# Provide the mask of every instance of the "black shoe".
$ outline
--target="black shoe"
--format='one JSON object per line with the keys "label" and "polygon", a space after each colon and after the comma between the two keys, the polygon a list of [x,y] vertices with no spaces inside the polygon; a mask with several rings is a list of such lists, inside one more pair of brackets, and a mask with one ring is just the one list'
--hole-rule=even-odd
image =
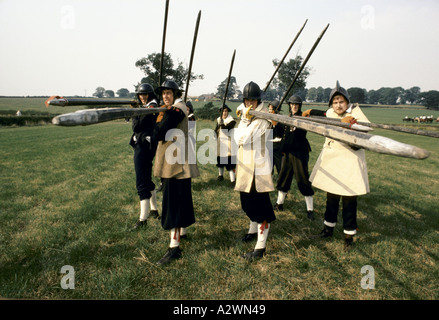
{"label": "black shoe", "polygon": [[223,181],[224,179],[224,177],[220,175],[220,176],[217,177],[217,181]]}
{"label": "black shoe", "polygon": [[273,207],[274,210],[283,211],[284,209],[283,204],[278,204],[276,203]]}
{"label": "black shoe", "polygon": [[242,257],[247,260],[250,261],[257,260],[261,258],[265,255],[265,248],[261,249],[255,249],[254,251],[247,253],[243,256]]}
{"label": "black shoe", "polygon": [[314,239],[323,238],[333,237],[333,233],[334,227],[329,227],[325,225],[324,229],[318,234],[311,237]]}
{"label": "black shoe", "polygon": [[344,247],[344,251],[348,251],[352,249],[353,245],[353,235],[351,235],[345,234],[345,240]]}
{"label": "black shoe", "polygon": [[230,184],[232,189],[234,189],[236,185],[236,181],[232,181]]}
{"label": "black shoe", "polygon": [[257,238],[257,233],[253,233],[251,234],[247,234],[240,240],[243,242],[248,242],[253,240]]}
{"label": "black shoe", "polygon": [[159,218],[159,215],[158,210],[151,210],[150,212],[150,216],[153,218]]}
{"label": "black shoe", "polygon": [[187,239],[188,238],[187,234],[183,235],[180,235],[180,240],[183,239]]}
{"label": "black shoe", "polygon": [[308,219],[313,220],[315,220],[314,213],[312,210],[308,210],[307,213],[307,215]]}
{"label": "black shoe", "polygon": [[157,263],[159,265],[165,265],[173,261],[174,260],[179,259],[181,256],[181,251],[179,247],[175,247],[173,248],[168,248],[167,252],[166,253]]}
{"label": "black shoe", "polygon": [[158,192],[162,191],[163,186],[161,182],[160,184],[156,190]]}
{"label": "black shoe", "polygon": [[146,220],[142,221],[139,219],[131,229],[131,231],[134,231],[139,229],[147,225],[147,221]]}

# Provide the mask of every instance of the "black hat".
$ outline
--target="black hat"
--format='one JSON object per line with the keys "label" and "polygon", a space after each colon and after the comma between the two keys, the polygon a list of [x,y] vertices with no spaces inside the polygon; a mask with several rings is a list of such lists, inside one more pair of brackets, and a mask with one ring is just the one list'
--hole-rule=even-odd
{"label": "black hat", "polygon": [[136,94],[137,92],[138,96],[140,94],[149,94],[154,92],[153,86],[147,83],[143,83],[138,86]]}
{"label": "black hat", "polygon": [[276,100],[274,100],[270,102],[269,105],[272,105],[276,112],[280,112],[281,110],[281,106],[279,106],[280,101]]}
{"label": "black hat", "polygon": [[251,82],[246,85],[243,90],[243,98],[246,99],[254,99],[258,100],[258,103],[261,99],[261,95],[262,93],[260,87],[255,83],[251,81]]}
{"label": "black hat", "polygon": [[191,113],[195,112],[194,111],[192,103],[189,101],[188,102],[187,100],[186,105],[190,110]]}
{"label": "black hat", "polygon": [[289,98],[288,103],[295,104],[299,104],[301,106],[303,101],[302,100],[299,96],[295,95],[294,95]]}
{"label": "black hat", "polygon": [[348,105],[350,102],[350,98],[348,93],[346,89],[340,86],[339,82],[337,79],[336,86],[332,91],[331,90],[329,101],[329,106],[333,105],[332,104],[332,101],[335,95],[340,95],[344,96],[347,101]]}
{"label": "black hat", "polygon": [[228,112],[231,112],[232,111],[225,103],[219,110],[221,114],[225,108],[226,110],[227,108]]}
{"label": "black hat", "polygon": [[173,90],[174,94],[174,98],[178,98],[181,97],[183,91],[185,90],[180,89],[178,85],[175,81],[171,80],[167,80],[163,82],[161,86],[156,88],[155,93],[160,96],[163,90],[168,89],[169,89]]}

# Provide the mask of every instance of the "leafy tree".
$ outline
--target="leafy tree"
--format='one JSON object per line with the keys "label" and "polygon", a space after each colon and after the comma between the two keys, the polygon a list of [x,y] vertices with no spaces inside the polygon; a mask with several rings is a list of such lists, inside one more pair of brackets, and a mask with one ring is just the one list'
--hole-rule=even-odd
{"label": "leafy tree", "polygon": [[98,98],[100,98],[104,97],[105,91],[106,90],[102,87],[98,87],[98,89],[97,87],[95,93],[93,93],[93,97],[94,96]]}
{"label": "leafy tree", "polygon": [[[237,85],[236,78],[233,76],[231,76],[227,94],[227,98],[229,100],[234,98],[237,93],[237,89],[239,88]],[[228,78],[225,79],[225,80],[221,82],[219,86],[217,87],[217,91],[215,95],[218,98],[222,100],[224,99],[225,92]]]}
{"label": "leafy tree", "polygon": [[404,91],[401,98],[401,102],[404,103],[414,104],[419,102],[420,98],[420,91],[421,93],[420,87],[415,87],[417,86],[413,87]]}
{"label": "leafy tree", "polygon": [[[299,54],[293,59],[291,59],[283,63],[280,67],[277,74],[273,80],[271,84],[266,93],[266,97],[269,96],[271,100],[275,99],[280,100],[284,96],[286,91],[291,84],[297,72],[300,68],[302,64],[303,59]],[[303,96],[306,85],[306,80],[310,73],[310,67],[305,67],[298,78],[288,94],[285,100],[286,102],[289,97],[300,92]],[[274,67],[277,68],[280,62],[277,58],[272,61]]]}
{"label": "leafy tree", "polygon": [[[134,86],[137,88],[140,83],[148,83],[152,85],[155,88],[161,85],[159,82],[161,53],[152,53],[147,56],[136,61],[135,66],[145,73],[146,77],[142,78],[140,82]],[[163,67],[162,82],[168,79],[174,80],[178,84],[180,88],[184,89],[187,80],[188,72],[188,68],[185,68],[181,62],[175,67],[174,63],[169,53],[165,53],[163,61]],[[190,81],[200,79],[204,79],[204,75],[198,75],[191,73]]]}
{"label": "leafy tree", "polygon": [[119,89],[116,93],[119,96],[117,97],[124,98],[128,97],[129,93],[130,93],[128,89],[124,88]]}
{"label": "leafy tree", "polygon": [[197,109],[197,114],[196,112],[197,118],[201,119],[214,120],[220,115],[219,111],[219,107],[215,106],[212,102],[208,102],[201,108]]}
{"label": "leafy tree", "polygon": [[104,96],[108,98],[114,98],[115,96],[114,91],[112,90],[105,90]]}
{"label": "leafy tree", "polygon": [[330,88],[324,88],[320,86],[317,88],[313,87],[308,90],[306,96],[306,100],[312,102],[329,102],[329,96],[332,89]]}
{"label": "leafy tree", "polygon": [[367,92],[367,102],[371,104],[378,104],[379,98],[379,92],[376,90],[371,90]]}
{"label": "leafy tree", "polygon": [[350,97],[350,102],[353,103],[366,103],[367,99],[367,90],[363,89],[364,88],[353,87],[348,89],[347,90]]}
{"label": "leafy tree", "polygon": [[420,102],[428,109],[437,110],[439,110],[439,91],[434,90],[430,90],[432,91],[424,92],[420,94],[421,100]]}

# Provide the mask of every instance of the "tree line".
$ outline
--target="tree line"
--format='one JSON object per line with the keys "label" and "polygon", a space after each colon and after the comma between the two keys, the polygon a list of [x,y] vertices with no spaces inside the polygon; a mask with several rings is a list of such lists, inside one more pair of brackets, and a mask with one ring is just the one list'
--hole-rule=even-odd
{"label": "tree line", "polygon": [[[434,90],[422,92],[420,87],[415,86],[408,89],[400,87],[385,87],[375,90],[367,90],[363,88],[355,87],[347,88],[351,101],[363,104],[390,105],[397,105],[416,104],[423,105],[429,109],[439,110],[439,91]],[[136,61],[135,66],[141,69],[145,76],[138,83],[134,84],[134,93],[126,88],[122,88],[115,92],[99,86],[93,95],[100,98],[104,97],[113,98],[116,94],[121,98],[133,98],[137,87],[142,83],[148,83],[155,87],[159,86],[161,58],[161,53],[153,53]],[[264,100],[269,101],[282,99],[302,64],[303,58],[297,54],[296,57],[284,62],[267,88],[261,86],[261,89],[265,89]],[[293,94],[298,95],[306,102],[327,103],[332,88],[314,87],[306,88],[306,80],[310,73],[310,67],[305,67],[295,82],[293,87],[286,97],[284,102]],[[188,70],[181,62],[175,63],[169,53],[165,53],[162,66],[162,82],[166,79],[173,79],[182,89],[186,85]],[[238,86],[236,77],[232,76],[230,80],[227,96],[227,100],[242,100],[242,92]],[[220,101],[224,98],[227,82],[227,78],[218,85],[214,94]],[[204,75],[198,75],[191,72],[190,81],[204,79]],[[274,70],[281,63],[277,58],[272,61]]]}

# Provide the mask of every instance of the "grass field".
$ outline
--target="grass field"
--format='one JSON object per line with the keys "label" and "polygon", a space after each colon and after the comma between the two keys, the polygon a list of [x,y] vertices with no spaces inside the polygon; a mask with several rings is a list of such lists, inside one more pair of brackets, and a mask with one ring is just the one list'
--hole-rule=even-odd
{"label": "grass field", "polygon": [[[199,165],[201,176],[191,181],[197,222],[188,229],[189,238],[182,241],[183,258],[166,267],[157,267],[155,263],[162,257],[169,243],[169,233],[163,230],[158,220],[151,220],[146,228],[138,232],[127,231],[139,216],[139,205],[136,192],[132,150],[128,143],[132,125],[124,121],[116,121],[92,126],[76,127],[36,126],[32,127],[0,128],[0,220],[0,297],[24,299],[82,299],[251,300],[320,300],[324,299],[371,300],[419,299],[434,300],[439,299],[439,208],[439,146],[436,139],[376,129],[374,133],[429,150],[432,154],[426,160],[415,160],[367,152],[371,193],[359,198],[358,211],[359,230],[354,249],[349,252],[343,252],[343,237],[341,225],[337,227],[333,239],[320,241],[311,240],[310,235],[318,233],[322,227],[326,194],[316,189],[314,204],[317,217],[313,222],[306,218],[304,200],[294,183],[285,203],[286,210],[277,214],[277,220],[272,224],[265,258],[255,263],[246,263],[240,256],[254,248],[254,243],[242,243],[238,241],[247,231],[249,220],[240,208],[239,195],[226,182],[216,182],[217,170],[214,164]],[[75,273],[75,289],[63,289],[61,268],[66,265],[73,266]],[[323,144],[324,137],[308,133],[312,149],[310,163],[311,171]],[[385,123],[379,119],[396,118],[392,112],[407,112],[391,110],[381,111],[364,108],[371,121]],[[375,289],[363,289],[361,282],[366,275],[361,269],[371,265],[375,276]],[[198,121],[197,130],[215,127],[212,122]],[[273,191],[271,197],[273,204],[277,196]],[[161,204],[161,192],[157,200]]]}

